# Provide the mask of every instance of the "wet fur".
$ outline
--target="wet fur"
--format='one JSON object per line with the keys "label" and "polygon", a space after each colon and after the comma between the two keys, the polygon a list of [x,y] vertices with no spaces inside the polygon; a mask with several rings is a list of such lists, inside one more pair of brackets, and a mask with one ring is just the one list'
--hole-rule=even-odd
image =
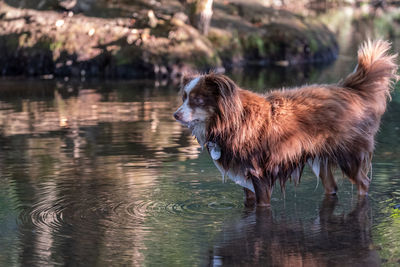
{"label": "wet fur", "polygon": [[[390,43],[383,41],[365,42],[358,52],[358,65],[355,71],[338,84],[328,85],[312,85],[288,90],[282,89],[263,94],[254,93],[240,88],[228,77],[218,74],[201,75],[196,85],[190,93],[192,98],[203,98],[201,108],[207,115],[203,123],[204,136],[197,136],[205,145],[209,142],[214,142],[221,147],[221,158],[215,162],[224,170],[241,174],[254,185],[254,194],[249,190],[245,190],[248,200],[255,200],[258,205],[269,205],[273,186],[278,182],[283,190],[288,179],[293,179],[296,185],[300,180],[304,166],[308,164],[321,179],[327,194],[336,194],[337,187],[331,169],[337,165],[351,181],[356,184],[360,195],[367,194],[370,182],[369,173],[374,145],[374,137],[378,130],[381,117],[385,110],[387,100],[390,96],[391,81],[397,78],[396,74],[397,66],[394,62],[396,55],[389,55]],[[186,84],[194,77],[187,77],[182,84]]]}

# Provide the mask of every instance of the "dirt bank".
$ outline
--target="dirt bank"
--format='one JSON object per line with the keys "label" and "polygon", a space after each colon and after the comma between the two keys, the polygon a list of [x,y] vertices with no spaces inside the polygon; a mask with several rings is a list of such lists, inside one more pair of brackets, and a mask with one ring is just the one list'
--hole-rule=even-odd
{"label": "dirt bank", "polygon": [[142,6],[129,16],[113,17],[97,17],[65,11],[54,11],[16,8],[0,1],[0,70],[2,75],[57,76],[150,77],[159,76],[163,77],[176,76],[186,70],[197,70],[204,71],[211,68],[229,67],[242,64],[261,65],[273,64],[286,65],[318,61],[329,61],[335,58],[338,50],[334,35],[323,25],[314,23],[287,11],[281,11],[265,7],[255,2],[235,1],[215,1],[212,25],[209,35],[205,37],[188,24],[187,17],[179,11],[183,9],[179,1],[165,1],[158,2],[157,6]]}

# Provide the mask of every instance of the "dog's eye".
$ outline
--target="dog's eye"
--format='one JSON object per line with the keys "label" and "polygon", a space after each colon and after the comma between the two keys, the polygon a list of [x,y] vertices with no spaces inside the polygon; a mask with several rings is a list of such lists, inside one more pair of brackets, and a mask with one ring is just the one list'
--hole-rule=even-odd
{"label": "dog's eye", "polygon": [[204,99],[202,98],[195,98],[194,101],[195,104],[200,106],[204,105]]}

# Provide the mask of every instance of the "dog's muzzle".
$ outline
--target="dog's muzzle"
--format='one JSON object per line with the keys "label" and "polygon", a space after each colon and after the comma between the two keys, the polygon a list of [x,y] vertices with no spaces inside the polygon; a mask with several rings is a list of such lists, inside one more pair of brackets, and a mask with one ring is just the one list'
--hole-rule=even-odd
{"label": "dog's muzzle", "polygon": [[189,122],[185,122],[183,119],[183,115],[179,110],[177,111],[176,111],[173,115],[176,120],[180,123],[188,127],[189,127]]}

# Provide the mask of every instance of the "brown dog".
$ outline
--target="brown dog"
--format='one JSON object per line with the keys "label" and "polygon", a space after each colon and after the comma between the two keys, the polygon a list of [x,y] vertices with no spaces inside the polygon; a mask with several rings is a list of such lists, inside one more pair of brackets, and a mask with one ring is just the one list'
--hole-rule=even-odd
{"label": "brown dog", "polygon": [[278,180],[283,191],[286,181],[291,177],[297,185],[300,179],[305,164],[310,165],[316,175],[321,178],[326,194],[336,194],[337,187],[332,172],[333,166],[338,166],[351,181],[356,184],[360,195],[367,194],[370,182],[368,175],[371,165],[371,160],[374,147],[374,137],[378,130],[381,117],[385,110],[387,100],[390,96],[391,81],[397,78],[396,74],[397,66],[395,62],[396,55],[389,55],[390,44],[385,41],[367,42],[362,45],[358,52],[358,65],[353,73],[337,84],[329,85],[314,85],[286,90],[276,90],[263,95],[257,94],[240,88],[226,76],[218,74],[209,74],[183,78],[182,90],[183,104],[173,115],[177,120],[191,129],[201,146],[206,146],[219,170],[244,188],[248,205],[255,201],[259,206],[269,205],[273,186]]}

